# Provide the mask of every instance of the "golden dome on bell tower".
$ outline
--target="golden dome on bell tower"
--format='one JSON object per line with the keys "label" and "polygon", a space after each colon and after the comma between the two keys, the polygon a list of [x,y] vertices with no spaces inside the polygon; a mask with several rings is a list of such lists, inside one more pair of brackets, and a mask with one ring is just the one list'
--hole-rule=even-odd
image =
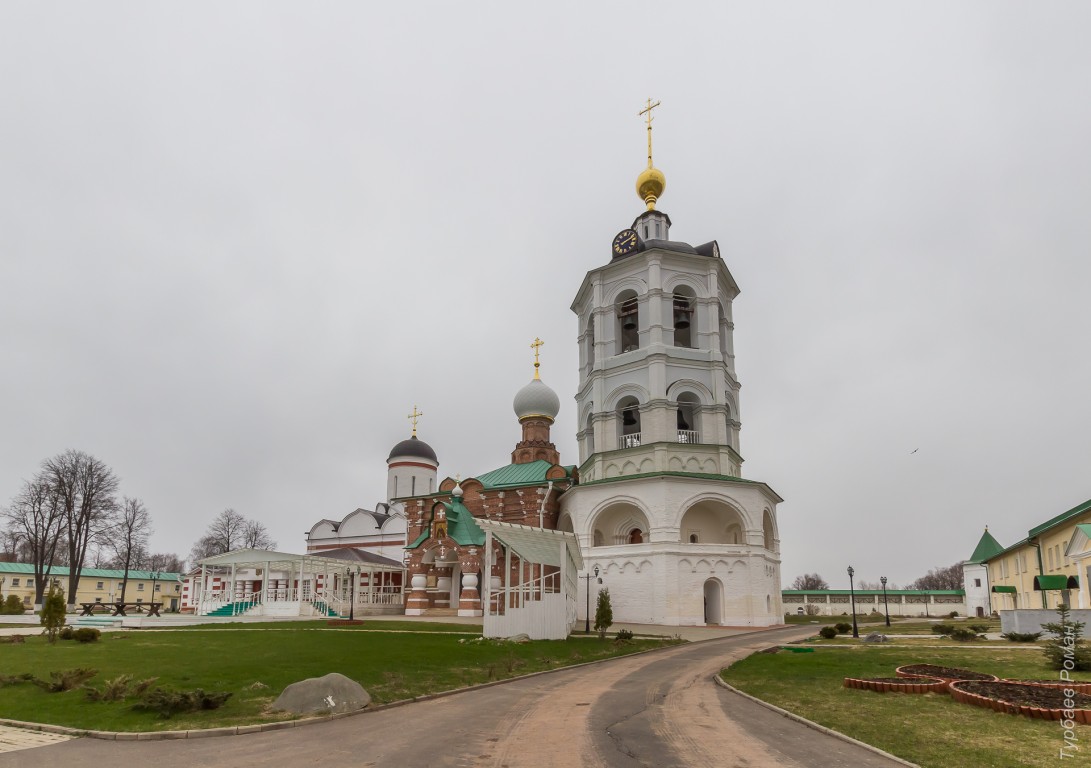
{"label": "golden dome on bell tower", "polygon": [[640,198],[646,205],[648,211],[655,210],[655,205],[659,197],[661,197],[665,189],[665,176],[661,171],[654,167],[652,157],[652,110],[661,105],[659,101],[654,102],[649,98],[644,109],[638,113],[645,116],[648,135],[648,148],[647,167],[638,177],[636,184],[636,190]]}

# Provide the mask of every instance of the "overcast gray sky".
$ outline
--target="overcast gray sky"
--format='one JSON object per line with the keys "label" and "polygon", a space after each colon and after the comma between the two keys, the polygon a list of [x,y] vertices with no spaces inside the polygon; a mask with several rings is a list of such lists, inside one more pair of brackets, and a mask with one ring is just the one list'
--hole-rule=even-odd
{"label": "overcast gray sky", "polygon": [[506,463],[519,434],[510,399],[532,375],[530,341],[544,338],[542,377],[562,395],[554,437],[564,460],[575,462],[576,321],[568,308],[585,272],[609,260],[609,240],[642,210],[632,185],[644,162],[643,100],[658,98],[655,143],[674,238],[697,244],[716,238],[742,291],[734,310],[746,477],[765,480],[787,500],[779,509],[784,581],[814,570],[841,588],[850,563],[862,579],[904,581],[969,556],[986,522],[1003,545],[1088,497],[1091,177],[1091,7],[1083,2],[908,3],[479,3],[4,3],[0,14],[0,501],[10,499],[43,459],[71,447],[92,453],[116,469],[124,493],[142,498],[155,519],[154,549],[183,553],[225,506],[265,522],[282,549],[300,551],[309,525],[382,500],[388,449],[410,433],[406,413],[421,406],[420,435],[438,451],[442,474],[475,475]]}

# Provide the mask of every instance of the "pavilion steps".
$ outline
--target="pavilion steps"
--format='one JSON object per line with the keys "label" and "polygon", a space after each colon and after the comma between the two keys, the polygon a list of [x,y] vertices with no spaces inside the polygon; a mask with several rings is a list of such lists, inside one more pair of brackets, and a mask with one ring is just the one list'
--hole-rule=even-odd
{"label": "pavilion steps", "polygon": [[122,626],[123,622],[121,617],[105,616],[81,616],[71,620],[69,624],[74,627],[113,628]]}
{"label": "pavilion steps", "polygon": [[254,607],[255,604],[251,602],[236,602],[224,605],[208,613],[207,615],[220,617],[227,616],[236,616],[243,615],[249,610]]}
{"label": "pavilion steps", "polygon": [[458,609],[454,608],[433,608],[424,609],[422,616],[441,617],[456,617],[458,614]]}

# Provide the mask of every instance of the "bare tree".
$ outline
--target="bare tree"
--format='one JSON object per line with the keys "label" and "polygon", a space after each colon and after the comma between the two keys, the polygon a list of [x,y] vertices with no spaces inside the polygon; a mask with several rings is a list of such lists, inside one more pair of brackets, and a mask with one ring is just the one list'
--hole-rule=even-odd
{"label": "bare tree", "polygon": [[176,554],[172,553],[152,553],[147,555],[144,561],[139,567],[145,570],[151,570],[172,573],[184,573],[185,569],[185,561]]}
{"label": "bare tree", "polygon": [[115,555],[114,561],[123,572],[120,600],[125,602],[129,571],[139,566],[141,560],[146,560],[146,548],[152,529],[151,519],[142,501],[134,498],[125,497],[112,527],[109,532],[109,544]]}
{"label": "bare tree", "polygon": [[31,549],[20,526],[10,520],[6,520],[5,528],[0,529],[0,562],[23,562],[32,561]]}
{"label": "bare tree", "polygon": [[34,605],[41,605],[44,588],[62,538],[65,520],[64,509],[59,499],[52,491],[50,482],[42,473],[26,482],[4,515],[11,529],[16,532],[24,547],[29,549],[30,559],[34,569],[34,580],[35,588]]}
{"label": "bare tree", "polygon": [[112,515],[116,509],[116,494],[119,482],[113,471],[101,461],[83,452],[71,449],[43,462],[42,473],[63,511],[66,536],[67,563],[69,568],[69,582],[68,601],[70,606],[74,606],[82,568],[89,547],[110,527]]}
{"label": "bare tree", "polygon": [[233,509],[228,508],[218,515],[207,528],[205,533],[194,545],[190,553],[190,560],[194,563],[202,559],[242,548],[270,549],[276,546],[262,523],[247,519]]}
{"label": "bare tree", "polygon": [[791,589],[796,590],[829,590],[829,584],[817,573],[805,574],[799,576],[792,582]]}
{"label": "bare tree", "polygon": [[[883,586],[881,581],[871,581],[861,580],[856,584],[856,589],[862,591],[883,591]],[[899,589],[894,583],[889,582],[885,587],[889,590],[894,590]]]}
{"label": "bare tree", "polygon": [[910,585],[910,589],[927,590],[957,590],[963,588],[963,572],[961,562],[950,566],[930,569],[925,576],[919,578]]}
{"label": "bare tree", "polygon": [[253,520],[247,521],[244,533],[244,547],[254,549],[271,549],[275,547],[276,543],[271,537],[263,523]]}

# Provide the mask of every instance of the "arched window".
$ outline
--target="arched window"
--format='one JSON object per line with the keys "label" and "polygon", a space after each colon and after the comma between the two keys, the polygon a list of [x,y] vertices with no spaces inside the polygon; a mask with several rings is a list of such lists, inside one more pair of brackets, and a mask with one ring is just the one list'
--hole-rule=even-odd
{"label": "arched window", "polygon": [[688,444],[695,444],[700,442],[700,435],[698,429],[698,415],[699,401],[694,394],[687,392],[679,394],[677,410],[677,439],[679,443]]}
{"label": "arched window", "polygon": [[639,305],[635,291],[630,290],[621,293],[615,306],[617,319],[615,336],[617,341],[616,355],[638,349],[640,344],[639,329]]}
{"label": "arched window", "polygon": [[639,528],[634,528],[629,532],[628,539],[628,544],[641,544],[644,540],[642,532]]}
{"label": "arched window", "polygon": [[622,399],[618,404],[616,414],[618,426],[618,443],[620,448],[632,448],[641,446],[641,420],[638,402],[635,397],[630,396]]}
{"label": "arched window", "polygon": [[593,535],[593,546],[599,547],[604,545],[604,536],[601,530],[595,528]]}
{"label": "arched window", "polygon": [[594,319],[593,313],[588,319],[587,324],[586,340],[587,346],[587,371],[589,375],[592,370],[595,362],[595,342]]}
{"label": "arched window", "polygon": [[586,427],[585,436],[588,456],[592,455],[595,451],[594,429],[593,422],[593,415],[589,414],[586,421]]}
{"label": "arched window", "polygon": [[773,551],[775,547],[775,538],[772,520],[769,512],[765,511],[763,518],[763,545],[766,550]]}
{"label": "arched window", "polygon": [[720,350],[725,359],[727,358],[729,349],[729,335],[728,320],[725,308],[722,302],[718,302],[719,318],[718,316],[719,338]]}
{"label": "arched window", "polygon": [[694,348],[695,329],[693,328],[695,301],[694,291],[688,286],[680,286],[675,292],[673,298],[673,321],[674,333],[673,344],[677,347]]}
{"label": "arched window", "polygon": [[694,544],[699,543],[699,537],[697,533],[691,533],[689,536],[689,543]]}

